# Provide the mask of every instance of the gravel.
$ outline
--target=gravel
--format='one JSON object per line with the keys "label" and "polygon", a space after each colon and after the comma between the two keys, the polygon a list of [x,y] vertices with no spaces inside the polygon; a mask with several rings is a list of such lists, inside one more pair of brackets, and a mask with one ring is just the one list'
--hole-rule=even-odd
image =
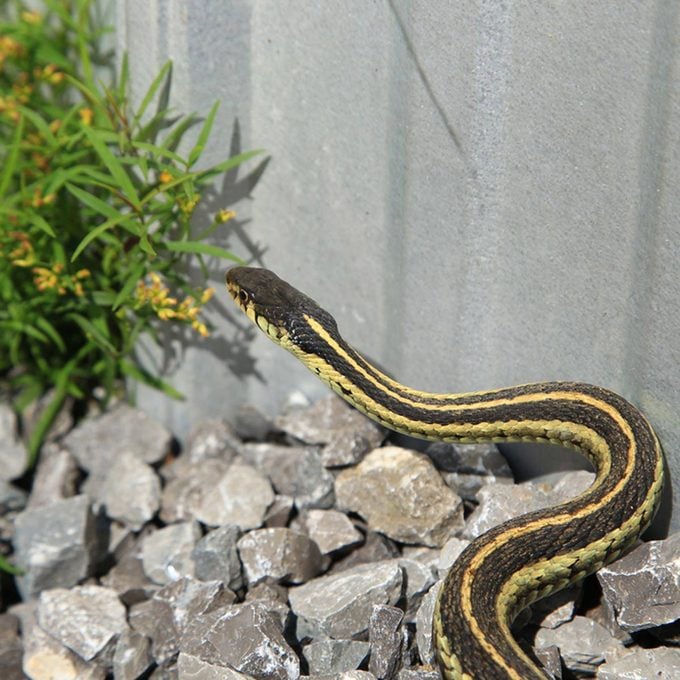
{"label": "gravel", "polygon": [[[308,407],[297,406],[272,421],[248,405],[239,410],[232,425],[219,419],[198,423],[179,454],[171,433],[148,415],[124,404],[70,427],[59,428],[44,449],[29,495],[12,482],[21,475],[25,452],[12,412],[0,406],[0,462],[0,547],[25,573],[16,579],[17,594],[5,596],[0,621],[0,678],[37,680],[81,678],[126,680],[257,679],[434,680],[431,623],[436,594],[448,569],[471,539],[503,520],[578,494],[593,478],[588,472],[568,473],[547,481],[514,484],[509,467],[494,445],[431,444],[422,452],[391,444],[382,447],[386,432],[332,395]],[[582,584],[537,603],[521,616],[515,632],[556,677],[584,677],[646,679],[680,678],[680,534],[644,544]]]}

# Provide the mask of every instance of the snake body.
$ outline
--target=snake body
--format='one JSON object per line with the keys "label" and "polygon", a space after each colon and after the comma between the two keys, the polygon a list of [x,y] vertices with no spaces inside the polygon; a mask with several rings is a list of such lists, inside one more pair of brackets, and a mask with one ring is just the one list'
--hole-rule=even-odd
{"label": "snake body", "polygon": [[390,429],[425,439],[465,442],[494,441],[525,441],[548,442],[577,449],[591,461],[597,477],[587,490],[569,502],[505,522],[473,541],[456,561],[442,585],[433,616],[433,636],[438,664],[446,680],[525,680],[548,677],[518,644],[509,630],[514,617],[527,605],[580,579],[616,559],[633,544],[655,515],[663,485],[663,457],[658,439],[644,415],[622,397],[601,387],[575,382],[546,382],[472,393],[438,394],[411,389],[384,375],[344,341],[332,316],[308,297],[265,269],[236,267],[227,271],[227,286],[231,296],[248,317],[273,340],[292,353],[349,403]]}

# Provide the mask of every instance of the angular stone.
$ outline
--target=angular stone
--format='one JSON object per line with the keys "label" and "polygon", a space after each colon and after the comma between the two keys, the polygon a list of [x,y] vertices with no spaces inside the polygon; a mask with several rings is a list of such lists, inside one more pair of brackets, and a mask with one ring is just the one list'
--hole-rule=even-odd
{"label": "angular stone", "polygon": [[98,664],[87,663],[76,654],[61,644],[38,625],[36,618],[36,602],[31,602],[15,606],[12,610],[21,620],[22,640],[24,645],[23,670],[26,676],[32,680],[103,680],[106,676],[106,669]]}
{"label": "angular stone", "polygon": [[185,455],[190,463],[196,464],[212,458],[218,458],[229,463],[237,453],[240,447],[240,441],[229,425],[222,419],[204,420],[190,432],[188,439]]}
{"label": "angular stone", "polygon": [[512,484],[513,480],[512,472],[505,458],[494,443],[466,444],[436,442],[427,447],[426,454],[432,458],[437,468],[445,472],[443,476],[447,484],[462,498],[466,500],[474,500],[477,492],[482,486],[492,482]]}
{"label": "angular stone", "polygon": [[198,657],[181,651],[177,660],[178,680],[254,680],[253,676],[247,675],[226,667],[209,663],[203,660]]}
{"label": "angular stone", "polygon": [[423,664],[435,665],[435,656],[432,632],[432,622],[437,598],[443,581],[439,581],[432,587],[424,597],[416,615],[416,644],[420,658]]}
{"label": "angular stone", "polygon": [[14,615],[5,613],[0,615],[0,677],[4,680],[23,680],[25,676],[23,675],[22,668],[23,644],[18,632],[19,624],[19,619]]}
{"label": "angular stone", "polygon": [[596,622],[582,616],[575,616],[572,620],[556,628],[540,628],[535,637],[534,644],[537,649],[556,646],[559,650],[566,667],[574,673],[587,673],[594,674],[598,666],[602,664],[605,660],[610,661],[617,659],[625,652],[625,648],[621,642],[610,635],[606,629]]}
{"label": "angular stone", "polygon": [[249,405],[245,405],[238,408],[234,416],[234,429],[236,434],[241,440],[248,441],[264,441],[268,435],[274,428],[273,422],[254,406]]}
{"label": "angular stone", "polygon": [[323,465],[319,448],[313,447],[295,447],[269,443],[245,444],[242,449],[243,457],[269,478],[277,493],[292,496],[298,509],[313,508],[329,508],[333,503],[333,476]]}
{"label": "angular stone", "polygon": [[437,564],[437,570],[439,578],[444,578],[448,572],[465,548],[469,545],[470,541],[456,537],[452,537],[442,546]]}
{"label": "angular stone", "polygon": [[287,528],[257,529],[244,535],[238,542],[238,550],[247,580],[251,585],[264,581],[290,583],[302,583],[319,574],[323,565],[318,545],[307,536]]}
{"label": "angular stone", "polygon": [[125,609],[114,590],[94,585],[75,586],[69,590],[61,588],[43,591],[39,597],[37,616],[41,628],[86,661],[112,653],[118,638],[128,628]]}
{"label": "angular stone", "polygon": [[446,486],[430,460],[423,454],[393,446],[373,450],[358,466],[341,471],[336,480],[335,486],[338,508],[359,513],[373,530],[382,532],[395,540],[407,543],[440,546],[456,531],[463,527],[463,509],[461,500]]}
{"label": "angular stone", "polygon": [[480,489],[477,495],[480,504],[469,517],[462,535],[466,538],[475,538],[497,525],[514,517],[520,516],[529,512],[561,503],[574,497],[590,486],[593,478],[593,474],[584,470],[563,474],[553,488],[545,482],[526,482],[521,484],[511,485],[504,483],[490,483]]}
{"label": "angular stone", "polygon": [[15,540],[16,562],[25,572],[23,576],[17,577],[16,582],[24,599],[30,599],[45,589],[59,587],[71,587],[89,575],[97,550],[97,539],[94,519],[87,496],[81,495],[23,511],[17,516],[15,522],[16,531]]}
{"label": "angular stone", "polygon": [[25,446],[18,436],[16,415],[10,406],[5,403],[0,403],[0,479],[7,481],[20,477],[26,468],[28,461],[28,454]]}
{"label": "angular stone", "polygon": [[304,523],[311,539],[315,541],[324,556],[340,550],[359,544],[363,541],[363,537],[344,513],[334,510],[311,509],[304,515]]}
{"label": "angular stone", "polygon": [[147,599],[158,590],[158,586],[146,576],[141,558],[136,555],[126,555],[116,563],[106,575],[101,578],[101,584],[116,591],[122,602],[128,606]]}
{"label": "angular stone", "polygon": [[627,555],[598,572],[597,576],[602,586],[604,598],[615,611],[618,624],[625,630],[633,632],[674,622],[680,618],[680,532],[663,541],[650,541],[639,546]]}
{"label": "angular stone", "polygon": [[652,678],[656,680],[677,680],[680,676],[680,652],[676,649],[667,648],[649,649],[637,648],[631,652],[626,653],[614,661],[608,661],[598,668],[598,680],[648,680]]}
{"label": "angular stone", "polygon": [[138,530],[155,515],[160,506],[161,490],[160,481],[153,468],[129,452],[125,451],[120,453],[110,466],[99,488],[98,500],[103,504],[108,517],[119,521],[133,529]]}
{"label": "angular stone", "polygon": [[544,647],[535,650],[536,658],[547,672],[549,677],[553,680],[562,680],[562,661],[559,649],[555,646],[550,646],[548,647]]}
{"label": "angular stone", "polygon": [[395,676],[401,661],[402,642],[401,625],[404,615],[403,611],[396,607],[385,605],[375,605],[371,614],[369,625],[369,640],[371,652],[369,663],[369,671],[379,678],[391,678]]}
{"label": "angular stone", "polygon": [[371,612],[374,604],[396,604],[400,597],[403,577],[401,569],[396,561],[360,565],[334,575],[320,577],[289,590],[289,600],[292,610],[298,617],[298,639],[308,636],[313,639],[317,637],[329,637],[337,639],[356,639],[367,632]]}
{"label": "angular stone", "polygon": [[153,582],[164,585],[178,579],[182,576],[193,574],[194,564],[191,558],[191,554],[197,542],[201,536],[200,528],[196,522],[183,522],[176,524],[170,525],[148,535],[144,540],[142,546],[142,560],[144,571]]}
{"label": "angular stone", "polygon": [[556,628],[565,623],[573,619],[577,604],[580,601],[583,589],[583,583],[579,582],[568,587],[534,603],[531,607],[531,620],[532,622],[545,628]]}
{"label": "angular stone", "polygon": [[47,443],[42,446],[30,494],[29,507],[34,508],[52,503],[52,502],[74,496],[76,492],[76,484],[80,473],[75,459],[67,449],[55,443]]}
{"label": "angular stone", "polygon": [[410,669],[402,668],[397,675],[397,680],[440,680],[441,676],[439,672],[426,667],[415,667]]}
{"label": "angular stone", "polygon": [[169,479],[162,492],[160,519],[167,524],[179,521],[194,519],[204,503],[205,496],[214,483],[225,475],[229,469],[231,463],[218,459],[207,459],[199,465],[189,464],[178,468],[176,463],[184,458],[183,456],[170,466],[171,473],[165,467],[163,476]]}
{"label": "angular stone", "polygon": [[5,516],[11,513],[23,510],[26,506],[28,501],[28,495],[25,491],[0,478],[0,516]]}
{"label": "angular stone", "polygon": [[226,525],[209,532],[198,541],[191,554],[195,567],[195,577],[203,581],[218,580],[223,582],[233,591],[239,590],[243,586],[244,582],[240,560],[238,554],[237,543],[241,535],[240,529],[234,525]]}
{"label": "angular stone", "polygon": [[338,573],[352,568],[361,564],[373,563],[398,557],[400,553],[399,549],[393,541],[380,533],[369,531],[364,540],[364,544],[333,564],[329,573]]}
{"label": "angular stone", "polygon": [[191,636],[183,636],[180,646],[180,651],[194,656],[213,665],[229,667],[243,673],[259,678],[271,678],[275,680],[296,680],[299,676],[299,660],[284,638],[279,619],[270,613],[261,602],[232,605],[221,612],[217,618],[204,617],[196,620]]}
{"label": "angular stone", "polygon": [[175,623],[172,608],[167,603],[152,599],[131,605],[128,618],[130,626],[135,632],[148,638],[151,642],[151,656],[155,662],[162,665],[171,662],[176,656],[179,645],[179,635]]}
{"label": "angular stone", "polygon": [[[275,423],[277,427],[291,436],[307,444],[329,444],[337,435],[338,431],[352,431],[361,433],[368,432],[367,428],[380,430],[379,426],[374,425],[367,417],[350,407],[341,399],[334,394],[330,394],[309,407],[296,410],[288,414],[277,417]],[[378,441],[381,441],[384,435],[381,435]]]}
{"label": "angular stone", "polygon": [[84,420],[65,437],[64,443],[83,469],[89,472],[105,471],[117,457],[125,452],[131,453],[141,461],[151,464],[161,461],[169,451],[173,436],[163,425],[140,410],[122,403],[100,416]]}
{"label": "angular stone", "polygon": [[377,680],[377,678],[371,673],[367,671],[356,670],[332,674],[316,674],[312,676],[309,676],[309,680]]}
{"label": "angular stone", "polygon": [[364,661],[368,655],[369,649],[369,642],[350,640],[334,640],[329,639],[315,641],[303,647],[303,654],[308,664],[309,675],[322,674],[336,674],[357,669]]}
{"label": "angular stone", "polygon": [[[268,480],[255,469],[249,465],[234,463],[222,471],[224,464],[217,460],[207,460],[189,479],[177,480],[177,483],[185,485],[183,508],[178,512],[170,513],[170,516],[192,517],[211,527],[233,524],[244,530],[261,527],[266,512],[274,499],[274,493]],[[166,502],[171,485],[168,485],[164,494],[162,517],[167,521]]]}
{"label": "angular stone", "polygon": [[116,680],[136,680],[146,672],[153,662],[150,652],[150,639],[132,630],[126,630],[119,636],[116,646],[113,659],[113,672]]}
{"label": "angular stone", "polygon": [[414,622],[417,612],[424,597],[429,591],[436,581],[432,567],[415,559],[404,557],[398,561],[404,573],[405,577],[405,590],[404,594],[406,602],[406,610],[404,616],[405,621],[409,623]]}
{"label": "angular stone", "polygon": [[266,528],[284,527],[288,525],[289,520],[294,508],[295,503],[293,498],[285,495],[276,494],[273,502],[267,510],[264,519],[264,524]]}

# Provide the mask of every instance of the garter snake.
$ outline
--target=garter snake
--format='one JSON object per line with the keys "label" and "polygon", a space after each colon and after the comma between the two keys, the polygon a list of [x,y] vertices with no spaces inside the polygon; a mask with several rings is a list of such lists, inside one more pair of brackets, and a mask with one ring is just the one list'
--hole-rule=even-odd
{"label": "garter snake", "polygon": [[548,677],[520,647],[509,630],[513,618],[527,605],[580,579],[619,557],[649,524],[657,509],[663,483],[663,457],[656,435],[643,415],[622,397],[601,387],[575,382],[545,382],[472,393],[436,394],[411,389],[384,375],[344,341],[331,314],[268,270],[237,266],[227,272],[227,287],[235,302],[250,319],[274,341],[291,352],[350,404],[390,429],[425,439],[466,442],[519,440],[548,442],[577,449],[592,462],[596,475],[592,486],[571,501],[503,523],[474,540],[454,563],[439,593],[433,619],[433,638],[440,670],[447,680],[531,679]]}

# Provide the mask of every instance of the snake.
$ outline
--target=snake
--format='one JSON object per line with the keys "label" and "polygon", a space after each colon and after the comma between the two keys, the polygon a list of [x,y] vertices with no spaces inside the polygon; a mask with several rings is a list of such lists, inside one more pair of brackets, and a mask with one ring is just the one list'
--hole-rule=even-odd
{"label": "snake", "polygon": [[523,649],[512,634],[511,625],[517,615],[534,601],[565,588],[613,561],[630,549],[653,519],[660,502],[664,480],[664,458],[658,438],[645,416],[622,396],[602,387],[579,382],[551,381],[481,391],[446,394],[432,393],[409,388],[384,374],[344,340],[333,317],[316,302],[265,268],[236,266],[226,272],[227,289],[240,310],[271,339],[290,352],[352,406],[389,429],[418,438],[448,442],[518,441],[545,442],[580,451],[590,462],[596,475],[590,487],[569,501],[506,521],[473,540],[455,561],[441,585],[434,608],[432,638],[437,664],[445,680],[526,680],[549,677],[531,653]]}

